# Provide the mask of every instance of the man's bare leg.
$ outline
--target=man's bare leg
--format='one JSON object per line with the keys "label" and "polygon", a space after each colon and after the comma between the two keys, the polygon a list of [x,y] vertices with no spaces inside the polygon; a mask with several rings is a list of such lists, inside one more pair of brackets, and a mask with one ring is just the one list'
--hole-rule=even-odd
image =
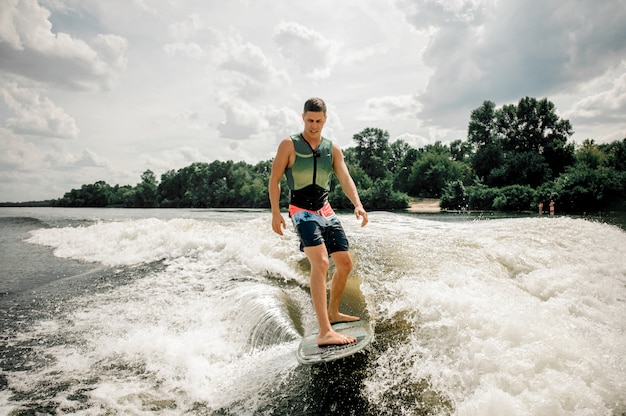
{"label": "man's bare leg", "polygon": [[326,246],[324,244],[312,247],[305,247],[304,251],[311,265],[310,286],[312,300],[318,322],[319,332],[317,340],[318,345],[338,345],[347,344],[355,341],[356,339],[351,337],[347,337],[334,331],[330,323],[327,306],[326,287],[326,276],[329,265],[329,261]]}
{"label": "man's bare leg", "polygon": [[339,312],[339,305],[350,273],[353,265],[351,257],[348,251],[332,252],[332,256],[336,267],[331,284],[330,297],[328,308],[328,315],[331,323],[357,321],[361,319],[359,317],[345,314]]}

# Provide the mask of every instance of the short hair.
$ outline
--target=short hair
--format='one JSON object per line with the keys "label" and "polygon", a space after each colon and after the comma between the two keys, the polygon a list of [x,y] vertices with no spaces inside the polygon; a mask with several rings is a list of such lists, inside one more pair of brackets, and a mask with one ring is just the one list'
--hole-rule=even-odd
{"label": "short hair", "polygon": [[305,113],[309,111],[314,112],[323,112],[325,116],[326,114],[326,105],[325,103],[322,99],[317,97],[314,97],[309,99],[305,102],[304,107],[303,113]]}

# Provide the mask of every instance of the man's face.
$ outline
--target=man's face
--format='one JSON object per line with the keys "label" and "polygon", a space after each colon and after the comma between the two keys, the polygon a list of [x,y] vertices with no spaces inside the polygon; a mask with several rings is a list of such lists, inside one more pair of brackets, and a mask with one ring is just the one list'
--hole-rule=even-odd
{"label": "man's face", "polygon": [[326,121],[326,115],[322,112],[316,112],[308,111],[303,114],[304,128],[305,133],[311,138],[316,138],[320,137],[324,125]]}

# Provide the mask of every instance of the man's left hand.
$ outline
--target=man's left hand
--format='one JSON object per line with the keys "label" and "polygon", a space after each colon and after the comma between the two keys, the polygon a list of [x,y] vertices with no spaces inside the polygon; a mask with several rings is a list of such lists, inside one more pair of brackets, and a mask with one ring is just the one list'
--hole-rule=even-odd
{"label": "man's left hand", "polygon": [[354,210],[354,212],[356,216],[356,218],[361,220],[361,227],[364,227],[368,222],[368,215],[367,213],[362,206],[357,206]]}

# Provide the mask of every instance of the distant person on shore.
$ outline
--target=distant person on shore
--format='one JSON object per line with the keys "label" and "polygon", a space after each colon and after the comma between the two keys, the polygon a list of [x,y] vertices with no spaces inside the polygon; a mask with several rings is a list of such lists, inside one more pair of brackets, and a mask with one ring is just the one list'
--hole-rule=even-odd
{"label": "distant person on shore", "polygon": [[[310,280],[311,296],[319,327],[318,345],[341,345],[356,342],[355,338],[345,336],[334,331],[331,324],[337,322],[356,321],[361,318],[340,313],[339,306],[353,264],[349,251],[348,241],[342,226],[328,201],[331,173],[334,172],[345,194],[354,206],[354,213],[364,227],[368,221],[368,215],[361,202],[354,182],[344,161],[343,154],[339,146],[321,135],[326,119],[326,105],[321,98],[311,98],[305,102],[302,117],[304,124],[303,132],[286,138],[280,143],[273,164],[268,187],[272,214],[272,230],[282,236],[286,223],[280,211],[280,183],[282,176],[286,176],[290,194],[289,215],[300,240],[300,245],[311,265]],[[330,299],[327,305],[326,286],[326,278],[331,255],[336,268],[331,282]]]}
{"label": "distant person on shore", "polygon": [[540,215],[544,214],[543,213],[543,202],[539,202],[538,207],[539,216]]}
{"label": "distant person on shore", "polygon": [[549,205],[550,215],[554,215],[555,213],[555,202],[552,200],[551,200]]}

